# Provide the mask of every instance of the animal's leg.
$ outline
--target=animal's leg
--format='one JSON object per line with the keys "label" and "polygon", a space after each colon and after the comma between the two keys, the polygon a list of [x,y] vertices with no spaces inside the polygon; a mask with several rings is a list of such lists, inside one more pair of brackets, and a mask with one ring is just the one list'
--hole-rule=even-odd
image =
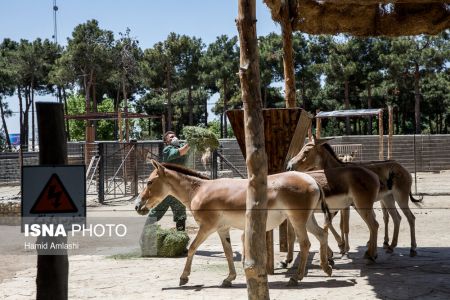
{"label": "animal's leg", "polygon": [[333,254],[332,250],[328,247],[328,232],[324,229],[323,229],[318,225],[314,215],[313,213],[307,222],[306,227],[307,231],[313,234],[318,240],[320,244],[320,253],[321,267],[330,277],[332,272],[330,265],[334,265],[334,262],[332,258]]}
{"label": "animal's leg", "polygon": [[300,216],[299,221],[294,220],[290,219],[294,228],[296,235],[300,245],[300,250],[301,260],[297,272],[289,281],[289,285],[296,285],[299,281],[303,279],[305,273],[307,260],[309,254],[309,250],[311,245],[310,241],[309,241],[306,229],[306,224],[300,220],[303,218],[307,220],[308,216]]}
{"label": "animal's leg", "polygon": [[183,273],[181,274],[179,285],[184,285],[188,282],[190,273],[191,272],[191,268],[193,257],[197,249],[206,239],[206,238],[214,232],[214,230],[210,228],[206,229],[205,227],[200,226],[199,230],[195,238],[191,244],[188,251],[188,255]]}
{"label": "animal's leg", "polygon": [[394,195],[395,199],[406,217],[409,223],[410,228],[411,244],[410,252],[410,256],[413,257],[417,255],[416,247],[417,247],[415,235],[415,217],[411,210],[410,209],[408,204],[409,198],[409,190],[408,192],[404,192],[393,190]]}
{"label": "animal's leg", "polygon": [[370,234],[368,249],[365,254],[365,258],[367,258],[373,261],[377,258],[377,234],[379,225],[375,218],[375,214],[373,210],[373,203],[368,205],[363,206],[355,201],[355,206],[358,212],[368,226]]}
{"label": "animal's leg", "polygon": [[383,200],[380,201],[383,215],[383,219],[385,228],[384,240],[383,244],[383,248],[387,249],[389,246],[389,227],[388,229],[389,221],[389,217],[388,210],[385,205]]}
{"label": "animal's leg", "polygon": [[245,233],[242,233],[241,237],[242,249],[242,256],[241,261],[244,268],[245,266],[244,267],[245,258],[245,242],[244,244],[245,238]]}
{"label": "animal's leg", "polygon": [[392,253],[397,245],[399,233],[401,218],[400,213],[399,215],[398,211],[395,206],[395,201],[392,195],[386,195],[382,200],[382,205],[384,205],[392,219],[394,224],[394,230],[391,243],[388,247],[386,251],[388,253]]}
{"label": "animal's leg", "polygon": [[[340,250],[340,253],[343,253],[344,249],[345,243],[342,236],[338,234],[333,225],[331,219],[331,222],[329,222],[329,226],[328,227],[333,235],[337,243]],[[335,215],[337,214],[333,214],[333,218]]]}
{"label": "animal's leg", "polygon": [[341,229],[341,234],[344,241],[344,244],[343,249],[340,245],[341,253],[342,254],[348,253],[350,249],[349,242],[349,225],[350,211],[350,207],[346,207],[348,208],[341,209],[341,221],[340,225]]}
{"label": "animal's leg", "polygon": [[295,234],[294,229],[291,224],[289,220],[287,222],[287,255],[285,260],[280,262],[280,267],[285,268],[293,261],[293,257],[295,241]]}
{"label": "animal's leg", "polygon": [[225,255],[227,259],[229,270],[229,274],[227,278],[223,280],[222,285],[222,287],[231,287],[232,283],[232,282],[236,277],[236,272],[233,260],[233,255],[230,238],[229,228],[218,231],[224,250]]}

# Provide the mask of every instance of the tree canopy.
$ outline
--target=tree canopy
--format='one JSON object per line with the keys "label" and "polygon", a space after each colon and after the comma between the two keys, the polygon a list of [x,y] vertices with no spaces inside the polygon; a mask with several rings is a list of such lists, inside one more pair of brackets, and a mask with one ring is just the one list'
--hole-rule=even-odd
{"label": "tree canopy", "polygon": [[[152,119],[139,121],[140,132],[131,130],[127,135],[142,138],[160,138],[163,130],[171,129],[180,132],[185,125],[208,126],[208,107],[213,106],[212,111],[219,119],[209,125],[223,138],[231,135],[224,112],[229,109],[242,107],[239,79],[239,48],[236,36],[221,35],[207,46],[200,38],[171,33],[163,40],[146,49],[141,48],[128,28],[116,38],[110,30],[101,28],[97,20],[90,20],[75,27],[66,47],[62,47],[47,40],[15,41],[5,38],[0,45],[0,89],[1,137],[4,146],[8,147],[8,130],[5,119],[11,116],[10,103],[17,100],[19,104],[22,142],[28,147],[28,136],[33,132],[33,113],[35,95],[55,95],[66,104],[66,114],[102,111],[133,111],[165,116],[165,123]],[[293,35],[294,66],[296,81],[297,105],[314,114],[317,110],[325,110],[394,107],[395,134],[424,133],[448,133],[450,128],[449,60],[450,56],[449,30],[438,35],[391,38],[364,38],[344,36],[315,36],[299,33]],[[264,107],[283,107],[283,64],[282,39],[278,34],[272,33],[258,38],[260,52],[261,92]],[[325,134],[373,134],[376,127],[370,118],[357,120],[323,120]],[[91,122],[97,127],[95,139],[117,139],[127,126],[117,121]],[[69,121],[67,127],[71,139],[84,140],[87,121]],[[211,103],[213,94],[218,102]]]}

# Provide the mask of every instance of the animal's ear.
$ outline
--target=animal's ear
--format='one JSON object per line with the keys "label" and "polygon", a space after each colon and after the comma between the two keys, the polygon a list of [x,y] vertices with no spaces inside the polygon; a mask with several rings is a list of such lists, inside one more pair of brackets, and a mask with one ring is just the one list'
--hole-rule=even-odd
{"label": "animal's ear", "polygon": [[162,164],[157,161],[153,159],[152,158],[151,162],[154,167],[157,171],[159,175],[163,175],[164,173],[165,168]]}
{"label": "animal's ear", "polygon": [[335,138],[324,138],[322,139],[315,139],[315,144],[317,145],[321,145],[327,143],[327,142],[332,140]]}

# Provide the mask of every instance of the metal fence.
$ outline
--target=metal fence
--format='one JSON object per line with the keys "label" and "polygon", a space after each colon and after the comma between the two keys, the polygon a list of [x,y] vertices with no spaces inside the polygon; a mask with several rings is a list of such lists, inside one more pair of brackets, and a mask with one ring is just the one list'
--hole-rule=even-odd
{"label": "metal fence", "polygon": [[[87,193],[98,198],[100,202],[121,197],[134,195],[143,188],[146,179],[152,170],[151,158],[161,160],[163,141],[145,141],[133,143],[101,142],[86,145],[82,142],[68,142],[68,164],[86,164]],[[426,172],[431,179],[422,185],[419,178],[419,191],[431,185],[434,192],[443,192],[443,186],[449,184],[439,181],[442,173],[450,169],[450,135],[420,135],[416,136],[394,136],[393,143],[393,158],[400,163],[411,172]],[[217,152],[212,154],[208,162],[203,162],[200,154],[190,150],[187,167],[194,169],[211,178],[226,177],[247,177],[245,160],[235,139],[220,139],[220,148]],[[353,161],[369,161],[378,159],[379,147],[377,136],[346,136],[334,138],[330,143],[338,155],[352,157]],[[15,186],[19,187],[21,178],[19,153],[15,152],[9,153],[0,153],[0,185]],[[23,156],[23,165],[36,165],[39,161],[37,152],[25,152]],[[385,143],[385,155],[387,152],[387,143]]]}

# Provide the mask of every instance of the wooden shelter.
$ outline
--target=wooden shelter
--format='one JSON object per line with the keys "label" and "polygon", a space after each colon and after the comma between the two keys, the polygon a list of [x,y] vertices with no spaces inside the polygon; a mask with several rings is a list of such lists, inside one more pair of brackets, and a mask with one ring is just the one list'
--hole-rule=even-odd
{"label": "wooden shelter", "polygon": [[[378,118],[379,144],[379,159],[384,161],[384,136],[383,113],[383,109],[379,108],[380,109],[362,109],[348,110],[324,111],[320,111],[315,115],[316,121],[316,138],[320,139],[321,135],[321,120],[324,118],[339,118],[360,117],[375,116]],[[393,110],[389,109],[389,126],[388,149],[388,159],[390,159],[392,155],[392,111]]]}
{"label": "wooden shelter", "polygon": [[281,24],[289,20],[293,31],[299,31],[310,34],[336,34],[345,33],[355,36],[399,36],[425,34],[434,35],[450,27],[450,6],[448,2],[435,0],[393,0],[389,1],[383,0],[270,0],[264,0],[271,12],[272,18]]}

